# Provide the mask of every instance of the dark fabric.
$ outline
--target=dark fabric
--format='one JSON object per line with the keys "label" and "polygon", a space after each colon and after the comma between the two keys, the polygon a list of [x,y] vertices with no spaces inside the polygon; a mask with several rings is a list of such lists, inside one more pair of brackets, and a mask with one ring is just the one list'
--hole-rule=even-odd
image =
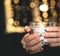
{"label": "dark fabric", "polygon": [[1,52],[0,56],[6,56],[4,55],[9,56],[58,56],[56,55],[60,56],[60,47],[58,47],[52,48],[48,46],[44,46],[44,50],[45,49],[43,52],[32,55],[31,55],[24,50],[20,41],[21,41],[21,37],[22,38],[24,34],[20,34],[14,33],[16,34],[7,34],[3,36],[1,36],[5,38],[1,38],[0,41],[0,52],[1,50],[0,54]]}

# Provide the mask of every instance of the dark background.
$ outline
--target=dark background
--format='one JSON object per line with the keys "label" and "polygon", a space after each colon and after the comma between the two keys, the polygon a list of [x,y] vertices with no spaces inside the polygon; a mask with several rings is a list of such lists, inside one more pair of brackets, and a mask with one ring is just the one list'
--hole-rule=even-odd
{"label": "dark background", "polygon": [[22,47],[21,42],[20,44],[21,39],[24,35],[26,33],[22,33],[18,34],[19,33],[7,34],[5,31],[5,20],[4,7],[3,0],[0,0],[0,56],[60,56],[60,47],[50,48],[52,47],[46,46],[44,47],[45,49],[43,52],[32,55],[31,55],[25,51]]}

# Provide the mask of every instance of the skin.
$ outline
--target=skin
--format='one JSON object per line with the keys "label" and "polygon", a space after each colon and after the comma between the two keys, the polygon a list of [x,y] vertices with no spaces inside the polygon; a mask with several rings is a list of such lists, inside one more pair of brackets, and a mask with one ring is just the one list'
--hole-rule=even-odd
{"label": "skin", "polygon": [[46,34],[45,40],[46,39],[47,39],[49,44],[50,44],[51,48],[52,47],[60,46],[60,27],[46,27],[49,28],[45,34]]}
{"label": "skin", "polygon": [[[25,30],[27,33],[28,34],[25,34],[21,41],[22,44],[24,49],[31,54],[32,54],[43,51],[43,47],[40,45],[41,39],[40,41],[40,36],[38,36],[38,33],[34,33],[30,34],[30,32],[32,28],[27,26],[26,25]],[[52,47],[60,46],[60,27],[46,27],[46,32],[44,32],[45,36],[45,40],[46,39],[48,44]]]}

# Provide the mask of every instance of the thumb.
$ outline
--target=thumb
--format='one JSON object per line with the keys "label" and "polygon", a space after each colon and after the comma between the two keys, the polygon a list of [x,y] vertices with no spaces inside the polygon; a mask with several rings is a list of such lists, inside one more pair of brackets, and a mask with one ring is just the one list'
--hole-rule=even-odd
{"label": "thumb", "polygon": [[31,30],[29,26],[25,26],[24,30],[26,31],[24,32],[30,32]]}

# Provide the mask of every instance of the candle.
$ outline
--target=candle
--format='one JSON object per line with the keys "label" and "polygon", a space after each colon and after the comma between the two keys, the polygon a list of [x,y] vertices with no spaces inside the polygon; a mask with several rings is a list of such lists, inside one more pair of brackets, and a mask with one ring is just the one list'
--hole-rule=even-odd
{"label": "candle", "polygon": [[41,39],[40,45],[42,46],[46,44],[44,43],[48,41],[45,39],[44,40],[45,34],[42,33],[46,31],[45,30],[42,20],[41,22],[31,22],[30,25],[32,25],[33,29],[33,33],[37,32],[38,34],[39,37],[40,35],[40,41]]}

